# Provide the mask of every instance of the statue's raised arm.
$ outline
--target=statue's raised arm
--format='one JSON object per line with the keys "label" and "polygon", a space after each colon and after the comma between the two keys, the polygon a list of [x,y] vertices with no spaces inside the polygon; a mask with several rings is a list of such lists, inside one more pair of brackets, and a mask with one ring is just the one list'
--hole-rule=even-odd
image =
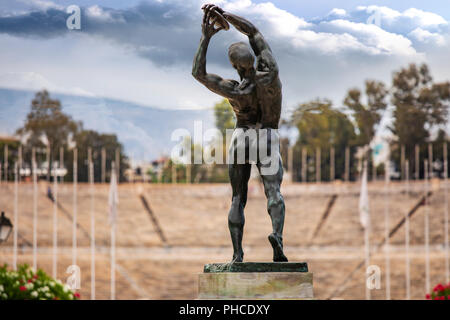
{"label": "statue's raised arm", "polygon": [[219,12],[222,16],[240,32],[248,36],[250,44],[256,56],[256,76],[260,83],[268,85],[272,83],[277,78],[279,69],[270,47],[259,30],[249,21],[244,18],[228,12],[214,5],[206,5],[205,8]]}
{"label": "statue's raised arm", "polygon": [[200,44],[194,57],[192,71],[192,75],[201,83],[214,92],[226,98],[234,98],[238,93],[236,89],[238,83],[233,80],[224,79],[216,74],[207,73],[206,68],[206,58],[208,46],[213,35],[224,28],[225,26],[215,27],[216,22],[213,18],[209,10],[205,10],[202,25],[202,34]]}

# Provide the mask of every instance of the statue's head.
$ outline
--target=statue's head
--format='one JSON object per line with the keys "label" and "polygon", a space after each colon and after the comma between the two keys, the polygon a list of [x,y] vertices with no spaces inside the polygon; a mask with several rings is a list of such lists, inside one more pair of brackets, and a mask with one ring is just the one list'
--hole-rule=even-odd
{"label": "statue's head", "polygon": [[253,55],[248,46],[245,42],[237,42],[230,45],[228,52],[229,59],[232,65],[238,72],[241,78],[248,78],[253,76],[255,72],[254,65],[255,60]]}

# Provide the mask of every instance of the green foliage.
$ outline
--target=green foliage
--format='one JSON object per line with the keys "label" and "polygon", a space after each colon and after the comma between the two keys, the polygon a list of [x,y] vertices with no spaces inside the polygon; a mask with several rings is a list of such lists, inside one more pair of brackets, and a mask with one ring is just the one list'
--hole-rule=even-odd
{"label": "green foliage", "polygon": [[214,110],[215,122],[216,126],[221,132],[224,137],[226,133],[226,129],[233,129],[235,126],[236,118],[232,108],[228,100],[224,99],[220,102],[214,105]]}
{"label": "green foliage", "polygon": [[17,141],[9,141],[3,140],[5,141],[0,141],[0,158],[2,174],[1,180],[2,179],[4,178],[4,174],[5,166],[3,162],[4,162],[5,156],[5,146],[9,147],[8,148],[8,158],[7,160],[9,165],[8,170],[8,179],[14,179],[14,163],[18,157],[18,150],[20,143]]}
{"label": "green foliage", "polygon": [[[92,130],[83,130],[82,122],[76,122],[68,115],[63,112],[60,101],[51,99],[48,91],[44,90],[37,93],[31,103],[31,110],[28,114],[25,123],[23,127],[17,130],[17,134],[21,136],[24,142],[23,151],[23,158],[25,162],[31,163],[32,147],[36,148],[36,158],[38,164],[46,160],[46,141],[50,146],[50,163],[60,159],[60,148],[63,148],[64,167],[69,171],[63,180],[68,181],[73,181],[73,151],[69,149],[69,145],[75,145],[78,150],[78,180],[82,182],[88,182],[88,170],[86,161],[89,147],[93,149],[94,174],[98,183],[101,178],[101,150],[104,148],[106,152],[106,175],[107,181],[110,174],[111,168],[111,162],[115,160],[116,149],[120,149],[120,181],[124,179],[124,173],[127,167],[126,158],[122,151],[123,147],[118,140],[116,135],[112,134],[102,134]],[[11,154],[15,153],[15,159],[17,159],[17,147]],[[51,171],[46,178],[50,180]]]}
{"label": "green foliage", "polygon": [[[88,157],[88,147],[92,148],[92,158],[94,166],[94,172],[95,182],[100,182],[101,178],[102,155],[101,155],[103,147],[105,149],[106,159],[106,179],[108,182],[110,175],[112,162],[117,160],[115,158],[116,150],[120,149],[120,180],[124,181],[124,173],[128,166],[126,161],[126,157],[123,153],[123,147],[115,134],[102,134],[92,130],[81,130],[73,137],[78,150],[78,157],[77,161],[78,165],[78,181],[88,182],[88,168],[86,160]],[[68,155],[68,160],[66,166],[68,169],[68,178],[72,178],[73,173],[72,169],[73,157],[73,152],[70,151]]]}
{"label": "green foliage", "polygon": [[376,81],[369,80],[365,82],[366,89],[365,91],[368,103],[364,104],[361,101],[361,91],[357,88],[349,90],[344,100],[344,105],[351,111],[353,116],[355,119],[358,131],[357,144],[362,146],[370,144],[376,133],[376,129],[380,122],[384,111],[386,110],[387,104],[385,100],[388,92],[386,89],[384,84]]}
{"label": "green foliage", "polygon": [[399,143],[409,147],[426,142],[430,135],[430,131],[433,127],[443,125],[446,123],[448,116],[448,109],[450,106],[450,83],[434,83],[429,71],[428,67],[424,64],[419,67],[412,63],[409,67],[402,69],[394,74],[393,78],[392,97],[392,103],[395,107],[393,115],[394,117],[394,122],[390,129],[397,138]]}
{"label": "green foliage", "polygon": [[[62,112],[61,102],[58,100],[51,99],[48,91],[44,90],[37,93],[31,103],[31,110],[28,114],[25,123],[23,127],[17,130],[17,134],[21,136],[26,142],[27,149],[24,150],[30,160],[31,158],[31,147],[43,148],[48,142],[50,153],[50,163],[61,147],[67,147],[69,143],[70,138],[74,136],[81,127],[81,124],[76,122],[69,116]],[[52,173],[48,172],[48,179]]]}
{"label": "green foliage", "polygon": [[40,146],[43,138],[47,140],[53,150],[67,144],[69,137],[73,135],[77,131],[79,124],[72,120],[72,118],[62,112],[60,101],[51,99],[48,91],[44,90],[37,93],[31,103],[31,110],[27,116],[24,127],[18,129],[17,133],[21,135],[29,135],[27,138],[28,143],[34,146]]}
{"label": "green foliage", "polygon": [[[414,149],[416,144],[420,146],[420,160],[427,156],[427,150],[426,143],[430,141],[431,133],[440,128],[444,127],[448,119],[448,115],[450,104],[450,82],[434,83],[427,65],[416,66],[414,63],[393,74],[392,97],[392,103],[395,107],[393,114],[393,124],[389,128],[396,138],[395,142],[398,146],[393,146],[392,159],[399,164],[400,158],[400,146],[404,144],[406,152],[406,158],[409,162],[410,168],[415,168],[415,160]],[[439,135],[437,141],[442,140],[442,132],[440,138]],[[442,149],[442,145],[439,145],[436,150]],[[422,172],[423,162],[419,163]]]}
{"label": "green foliage", "polygon": [[8,271],[6,265],[0,267],[0,300],[76,300],[80,297],[78,293],[73,293],[67,285],[63,285],[59,280],[56,280],[47,275],[44,271],[39,269],[36,273],[27,264],[18,266],[18,271]]}
{"label": "green foliage", "polygon": [[[329,151],[331,147],[335,147],[335,170],[336,178],[344,179],[345,159],[345,148],[354,146],[356,142],[356,138],[355,129],[352,123],[344,113],[332,107],[331,101],[326,100],[316,100],[299,105],[292,115],[292,123],[296,125],[299,131],[299,138],[295,147],[294,152],[298,155],[301,153],[301,149],[306,148],[311,166],[310,174],[308,181],[313,180],[315,164],[313,158],[317,148],[321,148],[321,169],[323,180],[329,179]],[[297,156],[294,159],[294,167],[300,168],[301,157]],[[350,148],[350,158],[352,162],[355,148]]]}

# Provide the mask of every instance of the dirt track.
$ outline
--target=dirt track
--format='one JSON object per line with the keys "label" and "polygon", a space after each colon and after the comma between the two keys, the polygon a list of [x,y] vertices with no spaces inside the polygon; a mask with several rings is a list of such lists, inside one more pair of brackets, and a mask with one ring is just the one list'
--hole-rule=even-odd
{"label": "dirt track", "polygon": [[[167,299],[196,298],[197,290],[196,276],[205,263],[227,261],[231,258],[231,247],[227,226],[227,213],[230,202],[230,192],[228,184],[200,185],[124,185],[119,186],[117,297],[121,299]],[[317,298],[325,299],[363,258],[363,230],[359,222],[358,203],[358,184],[328,184],[285,184],[282,188],[286,203],[286,218],[284,239],[287,254],[291,261],[307,261],[314,276],[314,290]],[[246,261],[267,261],[272,257],[267,237],[271,230],[270,220],[266,210],[266,202],[260,185],[256,181],[250,185],[244,240]],[[107,211],[108,185],[95,185],[96,254],[97,298],[109,298],[109,228]],[[444,216],[442,183],[435,182],[430,203],[431,285],[444,281],[443,222]],[[80,184],[78,191],[78,261],[82,274],[82,296],[88,298],[90,294],[90,275],[89,230],[90,196],[86,185]],[[72,184],[60,185],[58,201],[67,212],[59,211],[58,220],[58,277],[66,279],[65,269],[71,264],[72,222],[66,214],[72,215]],[[411,220],[412,296],[421,300],[425,294],[423,250],[424,236],[424,207],[420,207]],[[39,186],[38,213],[38,266],[51,273],[52,216],[53,204],[46,197],[47,185],[43,182]],[[32,252],[27,243],[32,242],[32,184],[21,184],[19,190],[19,262],[32,263]],[[410,193],[406,194],[404,183],[393,183],[390,189],[390,221],[392,227],[418,202],[423,193],[423,184],[410,184]],[[369,190],[372,220],[371,244],[382,242],[384,231],[385,192],[383,183],[369,183]],[[392,250],[392,298],[404,299],[404,227],[391,238]],[[361,268],[337,298],[350,299],[364,299],[364,274]],[[0,207],[12,219],[13,211],[13,185],[3,183],[0,187]],[[139,197],[142,192],[145,196],[167,239],[167,245],[163,243]],[[311,238],[333,193],[338,195],[328,217],[315,238]],[[12,237],[0,249],[0,263],[12,263]],[[384,268],[384,256],[381,250],[373,253],[372,263]],[[384,276],[381,290],[374,290],[373,298],[384,299]]]}

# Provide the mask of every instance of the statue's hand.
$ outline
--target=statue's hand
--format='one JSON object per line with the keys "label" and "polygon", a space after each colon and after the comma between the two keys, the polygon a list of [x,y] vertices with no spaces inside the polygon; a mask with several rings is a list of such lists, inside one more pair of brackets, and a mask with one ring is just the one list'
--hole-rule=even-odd
{"label": "statue's hand", "polygon": [[202,26],[202,31],[203,35],[207,38],[211,38],[214,35],[219,31],[225,28],[226,27],[220,24],[218,28],[215,27],[216,23],[216,19],[218,18],[216,12],[220,13],[224,11],[215,5],[209,4],[207,4],[202,7],[203,11],[204,9],[204,14]]}
{"label": "statue's hand", "polygon": [[212,4],[207,4],[203,5],[201,9],[205,11],[205,12],[207,11],[214,10],[220,13],[221,14],[225,13],[224,12],[224,10],[216,5]]}

